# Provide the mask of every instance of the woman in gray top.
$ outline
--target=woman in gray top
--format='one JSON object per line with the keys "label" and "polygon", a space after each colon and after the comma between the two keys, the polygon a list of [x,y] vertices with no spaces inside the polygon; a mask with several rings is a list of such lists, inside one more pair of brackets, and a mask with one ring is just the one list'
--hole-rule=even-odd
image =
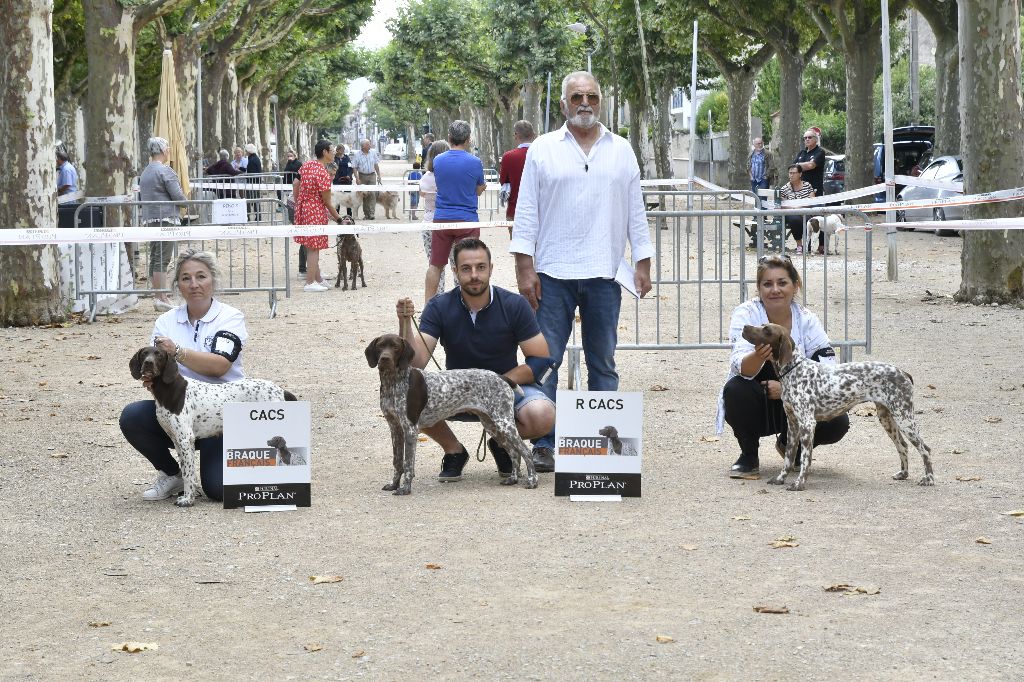
{"label": "woman in gray top", "polygon": [[[169,143],[165,138],[151,137],[147,145],[150,156],[150,162],[140,176],[140,200],[144,202],[151,201],[186,201],[178,176],[167,164]],[[166,288],[166,269],[176,248],[173,242],[154,241],[149,243],[149,275],[152,289],[161,290]],[[181,224],[179,207],[171,204],[144,204],[141,208],[142,225],[164,226]],[[171,310],[173,304],[165,292],[155,293],[154,306],[157,311]]]}

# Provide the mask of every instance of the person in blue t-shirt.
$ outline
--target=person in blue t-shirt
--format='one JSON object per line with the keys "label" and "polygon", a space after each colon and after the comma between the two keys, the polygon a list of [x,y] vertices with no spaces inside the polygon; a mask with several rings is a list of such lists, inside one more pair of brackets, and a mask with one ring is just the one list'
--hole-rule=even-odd
{"label": "person in blue t-shirt", "polygon": [[[449,127],[448,141],[452,149],[434,158],[433,169],[437,189],[433,223],[478,222],[477,199],[486,187],[481,160],[467,151],[471,143],[471,131],[469,123],[463,120],[454,120]],[[425,303],[436,295],[441,272],[448,260],[453,244],[464,238],[477,238],[480,233],[479,228],[438,230],[433,234],[430,258],[425,280]]]}
{"label": "person in blue t-shirt", "polygon": [[[555,419],[555,405],[543,392],[539,384],[554,365],[532,309],[523,296],[489,284],[493,267],[489,248],[479,239],[467,237],[454,246],[454,274],[459,286],[430,300],[423,310],[420,321],[421,336],[412,328],[411,320],[416,308],[410,298],[399,299],[396,306],[399,323],[399,332],[415,351],[411,366],[421,369],[425,367],[438,342],[445,348],[446,369],[488,369],[506,376],[521,386],[524,395],[516,394],[514,408],[518,432],[523,439],[539,438],[552,430]],[[443,448],[444,455],[439,481],[459,481],[470,455],[444,420],[422,431]],[[511,456],[490,437],[486,443],[503,478],[512,472]],[[449,418],[458,421],[476,421],[476,416],[466,414]],[[518,361],[518,349],[526,356],[523,364]]]}

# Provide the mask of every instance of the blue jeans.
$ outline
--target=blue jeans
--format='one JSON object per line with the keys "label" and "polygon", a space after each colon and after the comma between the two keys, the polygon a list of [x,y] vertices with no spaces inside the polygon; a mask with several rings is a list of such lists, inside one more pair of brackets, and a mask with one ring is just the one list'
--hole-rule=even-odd
{"label": "blue jeans", "polygon": [[[153,466],[168,475],[178,475],[180,470],[177,460],[170,453],[173,443],[156,419],[155,400],[146,400],[131,403],[124,408],[119,419],[119,426],[128,443],[149,460]],[[204,494],[212,500],[219,501],[223,500],[223,438],[219,436],[197,440],[196,445],[200,455],[200,479]]]}
{"label": "blue jeans", "polygon": [[758,182],[751,180],[751,191],[755,194],[757,194],[758,189],[769,189],[769,183],[767,177]]}
{"label": "blue jeans", "polygon": [[[593,391],[614,391],[618,389],[618,374],[615,368],[614,354],[617,343],[617,330],[621,304],[621,287],[615,280],[598,278],[574,280],[559,280],[540,272],[541,298],[537,314],[537,321],[548,345],[550,355],[556,363],[542,389],[551,400],[555,402],[558,379],[558,374],[574,324],[576,309],[580,309],[582,342],[587,368],[587,389]],[[535,447],[555,448],[554,431],[533,442]]]}

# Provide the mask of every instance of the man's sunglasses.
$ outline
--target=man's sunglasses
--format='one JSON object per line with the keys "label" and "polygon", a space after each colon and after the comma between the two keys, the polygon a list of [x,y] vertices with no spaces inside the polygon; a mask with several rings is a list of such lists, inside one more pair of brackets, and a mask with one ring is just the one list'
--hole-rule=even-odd
{"label": "man's sunglasses", "polygon": [[570,103],[574,105],[580,105],[586,97],[587,104],[591,105],[595,105],[599,104],[601,98],[599,94],[593,93],[573,93],[569,99]]}

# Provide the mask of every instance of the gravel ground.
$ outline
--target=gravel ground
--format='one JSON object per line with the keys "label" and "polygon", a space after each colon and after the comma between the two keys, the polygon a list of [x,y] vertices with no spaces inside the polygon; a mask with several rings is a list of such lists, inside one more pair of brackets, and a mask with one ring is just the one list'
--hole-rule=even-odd
{"label": "gravel ground", "polygon": [[[553,496],[552,474],[542,474],[538,490],[500,487],[492,464],[472,462],[462,483],[438,483],[439,450],[424,443],[413,495],[400,499],[379,490],[390,474],[390,437],[377,405],[377,373],[366,366],[362,349],[378,333],[394,330],[393,305],[399,295],[419,296],[424,260],[418,234],[364,236],[368,289],[311,294],[295,291],[268,320],[264,295],[231,297],[248,316],[247,374],[277,381],[313,404],[313,507],[293,513],[255,514],[224,510],[204,498],[189,511],[139,498],[154,471],[125,444],[115,423],[122,405],[145,395],[125,366],[151,330],[154,315],[148,302],[121,317],[56,329],[0,329],[0,415],[5,441],[0,466],[0,564],[6,577],[0,679],[128,680],[191,677],[228,680],[389,678],[578,679],[710,678],[1018,679],[1024,656],[1015,641],[1024,627],[1020,598],[1024,519],[1003,514],[1021,507],[1024,373],[1006,350],[1020,344],[1021,309],[957,306],[947,297],[959,284],[960,239],[902,232],[900,282],[885,282],[885,239],[875,239],[873,348],[869,358],[895,362],[915,376],[920,426],[933,452],[938,483],[933,489],[891,480],[899,459],[875,418],[854,414],[850,434],[838,445],[820,448],[805,493],[725,477],[737,453],[732,436],[714,437],[714,405],[726,366],[726,351],[620,352],[621,389],[645,391],[644,497],[617,503],[573,503]],[[496,252],[495,283],[515,287],[504,229],[485,236]],[[766,479],[780,464],[767,440],[761,457]],[[132,654],[112,650],[124,642],[155,644],[159,648]],[[479,428],[460,424],[457,431],[472,451]],[[842,582],[868,593],[842,594],[822,589]],[[313,575],[343,575],[341,582],[312,585]],[[787,607],[788,614],[756,613],[756,606]],[[920,460],[911,452],[911,480],[921,473]],[[785,535],[797,547],[770,547]]]}

